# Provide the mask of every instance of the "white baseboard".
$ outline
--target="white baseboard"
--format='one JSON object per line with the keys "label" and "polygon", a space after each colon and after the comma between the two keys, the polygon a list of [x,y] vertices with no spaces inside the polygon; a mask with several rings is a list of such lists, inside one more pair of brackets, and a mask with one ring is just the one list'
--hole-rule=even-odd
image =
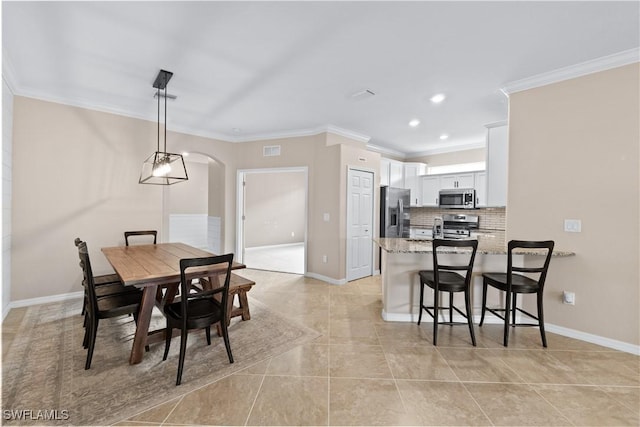
{"label": "white baseboard", "polygon": [[[591,343],[640,356],[640,346],[604,337],[551,324],[545,322],[545,331]],[[383,310],[382,315],[383,320],[393,322],[397,322],[416,323],[418,319],[418,314],[396,313],[388,313]],[[488,314],[485,318],[484,324],[501,324],[504,322],[495,316]],[[453,322],[466,322],[465,318],[458,314],[453,315]],[[432,323],[432,318],[427,314],[423,314],[422,323]],[[474,325],[478,325],[480,320],[480,314],[474,314]],[[520,313],[516,317],[516,322],[521,322]]]}
{"label": "white baseboard", "polygon": [[614,349],[640,356],[640,346],[587,333],[551,324],[545,323],[545,329],[549,332],[568,337]]}
{"label": "white baseboard", "polygon": [[83,291],[79,291],[75,292],[41,297],[19,300],[10,302],[7,307],[6,313],[3,313],[3,320],[11,309],[16,308],[37,305],[55,302],[57,302],[83,298],[84,294]]}
{"label": "white baseboard", "polygon": [[347,279],[336,279],[315,273],[308,272],[303,276],[319,280],[335,285],[343,285],[347,283]]}
{"label": "white baseboard", "polygon": [[379,276],[381,274],[379,268],[378,270],[374,270],[373,275],[374,276]]}

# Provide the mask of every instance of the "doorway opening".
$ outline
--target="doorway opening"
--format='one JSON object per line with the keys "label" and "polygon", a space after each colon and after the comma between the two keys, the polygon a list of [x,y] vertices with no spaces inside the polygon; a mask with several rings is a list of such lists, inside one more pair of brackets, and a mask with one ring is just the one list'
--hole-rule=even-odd
{"label": "doorway opening", "polygon": [[302,274],[306,273],[307,229],[308,171],[307,167],[238,170],[237,219],[237,254],[239,260],[250,268],[290,273]]}

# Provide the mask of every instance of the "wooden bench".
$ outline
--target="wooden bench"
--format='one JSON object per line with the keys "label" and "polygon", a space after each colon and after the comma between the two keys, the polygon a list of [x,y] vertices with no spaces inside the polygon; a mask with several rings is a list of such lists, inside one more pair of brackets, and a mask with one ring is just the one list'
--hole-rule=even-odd
{"label": "wooden bench", "polygon": [[[229,291],[227,302],[227,325],[230,325],[231,318],[241,316],[243,321],[251,319],[248,301],[247,294],[251,289],[255,282],[236,274],[232,273],[230,278]],[[219,324],[216,325],[218,335],[221,336],[221,329]],[[233,305],[237,295],[238,305],[239,306]]]}

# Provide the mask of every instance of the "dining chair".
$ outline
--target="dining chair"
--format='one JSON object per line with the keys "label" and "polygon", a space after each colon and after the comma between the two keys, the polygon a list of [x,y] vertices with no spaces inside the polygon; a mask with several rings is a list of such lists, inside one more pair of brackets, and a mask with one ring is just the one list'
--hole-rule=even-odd
{"label": "dining chair", "polygon": [[129,237],[134,236],[153,236],[153,244],[157,244],[157,231],[155,230],[145,230],[143,231],[126,231],[124,232],[125,242],[126,246],[129,246]]}
{"label": "dining chair", "polygon": [[85,364],[85,370],[90,369],[95,346],[99,320],[131,314],[137,324],[137,315],[142,297],[142,291],[129,292],[109,295],[101,297],[97,297],[96,286],[93,276],[87,246],[85,242],[81,242],[78,246],[79,253],[83,270],[83,285],[86,291],[87,297],[85,324],[85,333],[83,341],[83,345],[87,350],[87,356]]}
{"label": "dining chair", "polygon": [[[219,322],[222,335],[230,363],[234,363],[230,345],[227,327],[228,293],[231,275],[231,270],[233,259],[233,253],[222,255],[209,257],[181,259],[180,264],[181,279],[180,283],[181,293],[180,301],[165,305],[164,310],[167,325],[165,347],[163,360],[167,359],[171,341],[173,329],[181,329],[180,350],[176,386],[181,384],[187,341],[188,331],[195,329],[205,329],[207,344],[211,344],[210,327]],[[191,269],[204,266],[225,265],[225,270],[219,273],[219,279],[224,278],[223,285],[214,289],[203,289],[191,287],[192,280],[208,276]],[[206,283],[213,283],[209,279]]]}
{"label": "dining chair", "polygon": [[[500,272],[489,272],[483,274],[482,314],[479,326],[483,325],[486,309],[504,321],[504,331],[503,346],[508,346],[510,322],[511,315],[511,326],[539,326],[543,347],[547,348],[547,343],[544,326],[543,297],[544,286],[555,242],[551,240],[543,241],[532,241],[512,240],[508,242],[507,269],[506,273]],[[544,255],[543,262],[533,267],[519,267],[513,265],[513,254],[518,249],[541,250],[540,255]],[[488,285],[506,293],[504,308],[490,308],[486,306],[486,300]],[[537,294],[537,316],[517,307],[517,294],[532,294]],[[537,323],[516,323],[516,310],[537,321]],[[520,273],[526,273],[532,275],[538,275],[536,279]],[[500,315],[501,311],[505,316]]]}
{"label": "dining chair", "polygon": [[[135,288],[125,287],[122,283],[118,275],[114,273],[110,274],[93,276],[96,292],[96,296],[99,298],[106,296],[134,291],[135,291]],[[81,311],[81,315],[85,315],[88,295],[85,288],[83,305]],[[84,242],[79,238],[76,238],[74,241],[75,246],[77,247]],[[84,270],[82,258],[80,262],[80,267]]]}
{"label": "dining chair", "polygon": [[[446,325],[468,324],[473,346],[477,346],[473,327],[471,297],[471,277],[478,244],[478,240],[452,240],[434,239],[432,243],[433,247],[433,270],[425,270],[419,271],[420,285],[420,311],[417,324],[420,325],[424,309],[433,319],[433,345],[437,345],[438,328],[439,324]],[[453,297],[456,292],[464,292],[466,314],[453,305]],[[424,299],[425,286],[433,289],[433,306],[425,306]],[[441,307],[439,302],[440,292],[449,292],[449,307]],[[449,322],[439,322],[439,310],[449,310]],[[465,317],[468,322],[453,322],[453,310]],[[444,255],[448,258],[444,263],[441,258]],[[461,253],[457,249],[469,249]],[[458,273],[464,271],[464,276]]]}

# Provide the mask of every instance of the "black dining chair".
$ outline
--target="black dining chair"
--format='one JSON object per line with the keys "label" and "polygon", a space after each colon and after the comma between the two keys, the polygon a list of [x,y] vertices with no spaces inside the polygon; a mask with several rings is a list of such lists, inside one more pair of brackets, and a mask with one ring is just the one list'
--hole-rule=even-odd
{"label": "black dining chair", "polygon": [[[211,344],[210,327],[219,322],[222,335],[230,363],[234,363],[230,345],[227,327],[228,292],[230,283],[233,254],[226,254],[217,256],[197,258],[180,259],[180,266],[181,277],[180,286],[180,301],[165,306],[164,310],[167,326],[165,348],[163,360],[166,360],[169,351],[173,329],[181,329],[181,335],[179,361],[176,385],[181,384],[187,341],[188,331],[195,329],[205,329],[207,344]],[[225,270],[219,273],[219,279],[224,274],[223,286],[213,289],[202,289],[191,286],[192,280],[204,278],[208,275],[193,270],[193,268],[205,266],[223,265],[227,264]],[[218,283],[223,283],[220,279]]]}
{"label": "black dining chair", "polygon": [[[438,324],[453,325],[468,324],[473,346],[477,346],[473,327],[471,297],[471,277],[478,244],[478,240],[453,240],[433,239],[433,270],[425,270],[419,271],[420,285],[420,311],[417,324],[420,325],[424,309],[433,319],[433,345],[437,345]],[[453,305],[453,297],[456,292],[464,292],[466,314]],[[433,289],[433,306],[425,306],[424,299],[425,286]],[[439,300],[440,292],[449,292],[449,307],[440,307]],[[449,322],[439,322],[439,310],[449,310]],[[454,310],[466,318],[468,322],[453,322],[453,316]],[[440,260],[443,255],[448,257],[446,264]],[[463,271],[464,275],[458,274]]]}
{"label": "black dining chair", "polygon": [[137,324],[137,315],[142,297],[142,291],[136,289],[135,291],[98,297],[97,294],[87,247],[85,242],[81,242],[78,246],[79,253],[83,270],[83,286],[85,287],[87,298],[85,324],[85,333],[83,341],[83,345],[87,350],[87,356],[85,364],[85,370],[90,369],[91,364],[94,351],[99,321],[103,319],[132,314]]}
{"label": "black dining chair", "polygon": [[[504,331],[503,346],[508,346],[510,326],[539,326],[543,347],[547,347],[547,343],[544,326],[543,296],[544,286],[555,242],[551,240],[543,241],[532,241],[512,240],[508,242],[507,267],[506,273],[500,272],[489,272],[483,274],[483,285],[482,312],[479,326],[483,325],[486,309],[504,321]],[[520,267],[512,265],[514,252],[519,249],[541,251],[538,255],[544,255],[543,262],[533,267]],[[506,293],[504,308],[490,308],[486,306],[486,300],[488,285]],[[537,294],[537,316],[517,307],[517,294],[532,294]],[[537,323],[516,323],[516,310],[537,321]],[[520,273],[526,273],[530,275],[539,275],[536,279]],[[511,325],[509,318],[511,314]]]}
{"label": "black dining chair", "polygon": [[142,231],[126,231],[124,232],[125,242],[126,246],[129,246],[129,238],[132,236],[153,236],[153,244],[157,244],[157,231],[155,230],[144,230]]}
{"label": "black dining chair", "polygon": [[[93,278],[97,298],[131,292],[135,292],[137,289],[130,287],[125,287],[122,283],[118,275],[114,273],[110,274],[100,275],[94,275]],[[84,297],[81,315],[85,315],[88,297],[85,287],[84,293]],[[79,247],[83,242],[79,237],[74,240],[75,247]],[[80,266],[84,271],[84,267],[81,257]]]}

